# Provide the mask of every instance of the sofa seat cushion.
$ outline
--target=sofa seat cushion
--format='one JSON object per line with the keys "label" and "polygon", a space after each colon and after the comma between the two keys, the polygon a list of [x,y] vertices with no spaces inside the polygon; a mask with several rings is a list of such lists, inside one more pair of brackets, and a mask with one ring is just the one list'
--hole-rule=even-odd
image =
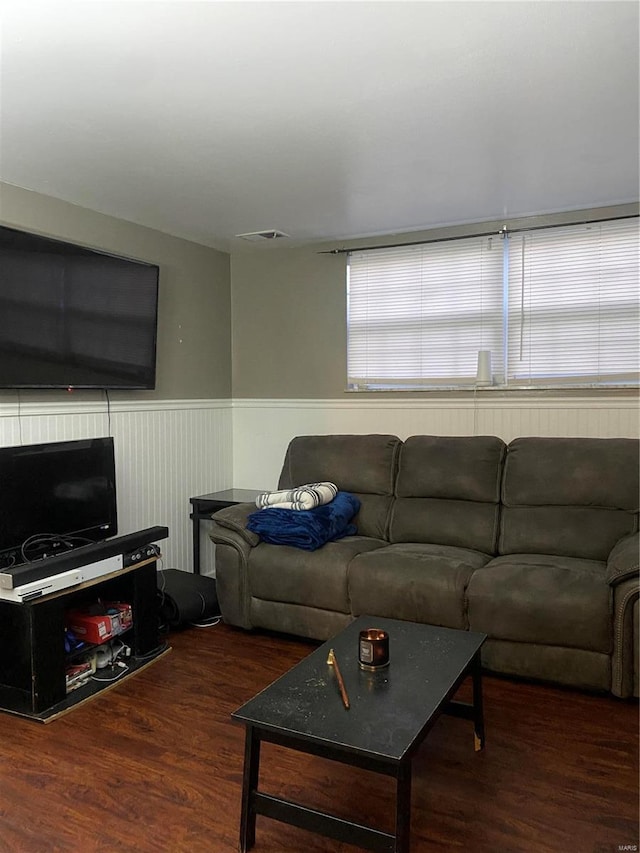
{"label": "sofa seat cushion", "polygon": [[354,616],[363,614],[407,620],[453,628],[464,629],[468,627],[465,604],[465,590],[474,570],[486,564],[491,558],[484,553],[457,547],[412,543],[398,543],[359,555],[350,563],[348,574],[351,608]]}
{"label": "sofa seat cushion", "polygon": [[295,547],[261,543],[251,551],[248,563],[249,594],[253,597],[266,600],[307,606],[349,614],[349,601],[347,587],[347,568],[352,559],[358,554],[386,546],[386,541],[358,536],[349,536],[326,544],[312,553]]}
{"label": "sofa seat cushion", "polygon": [[471,630],[484,632],[493,638],[551,646],[576,648],[609,654],[611,650],[611,592],[606,580],[606,564],[600,561],[548,555],[513,554],[496,558],[475,572],[469,583],[467,591],[469,626]]}

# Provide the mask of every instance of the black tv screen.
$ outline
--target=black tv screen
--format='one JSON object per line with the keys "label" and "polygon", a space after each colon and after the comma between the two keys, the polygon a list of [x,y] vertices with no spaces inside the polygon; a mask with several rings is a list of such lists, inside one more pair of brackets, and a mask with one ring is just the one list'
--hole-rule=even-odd
{"label": "black tv screen", "polygon": [[103,540],[117,534],[117,511],[113,438],[107,437],[0,448],[0,562],[12,564],[26,562],[75,547]]}
{"label": "black tv screen", "polygon": [[159,270],[157,266],[0,226],[0,388],[54,388],[153,389],[155,385],[158,284]]}

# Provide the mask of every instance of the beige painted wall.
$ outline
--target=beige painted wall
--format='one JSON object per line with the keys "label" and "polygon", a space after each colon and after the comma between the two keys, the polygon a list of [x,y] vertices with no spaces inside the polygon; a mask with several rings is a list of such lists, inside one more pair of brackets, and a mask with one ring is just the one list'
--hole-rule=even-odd
{"label": "beige painted wall", "polygon": [[[160,265],[157,373],[155,391],[112,391],[111,399],[229,399],[231,395],[230,259],[228,254],[36,193],[5,184],[0,184],[0,223],[14,227]],[[20,391],[21,399],[54,401],[63,397],[63,392]],[[78,401],[89,400],[102,392],[76,391],[73,397]],[[15,400],[16,391],[0,391],[0,403]]]}
{"label": "beige painted wall", "polygon": [[[389,235],[379,238],[301,248],[279,248],[269,245],[232,254],[232,335],[233,399],[335,399],[354,395],[346,391],[346,320],[345,255],[322,254],[322,251],[431,239],[499,230],[503,225],[513,228],[545,224],[559,224],[638,213],[638,205],[617,206],[516,220],[504,220],[435,229],[431,231]],[[419,391],[408,394],[384,394],[388,396],[419,398]],[[358,399],[377,395],[358,393]]]}
{"label": "beige painted wall", "polygon": [[318,253],[316,248],[262,251],[232,256],[232,332],[233,396],[245,398],[314,398],[331,397],[342,392],[345,384],[346,347],[345,294],[345,257]]}

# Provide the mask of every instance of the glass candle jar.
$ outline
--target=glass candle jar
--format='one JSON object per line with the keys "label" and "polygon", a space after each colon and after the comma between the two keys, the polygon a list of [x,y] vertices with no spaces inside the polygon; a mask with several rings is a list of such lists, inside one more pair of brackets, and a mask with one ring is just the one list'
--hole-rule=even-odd
{"label": "glass candle jar", "polygon": [[386,631],[376,628],[369,628],[359,632],[359,647],[358,654],[359,664],[362,669],[369,670],[376,670],[388,666],[389,662],[389,636]]}

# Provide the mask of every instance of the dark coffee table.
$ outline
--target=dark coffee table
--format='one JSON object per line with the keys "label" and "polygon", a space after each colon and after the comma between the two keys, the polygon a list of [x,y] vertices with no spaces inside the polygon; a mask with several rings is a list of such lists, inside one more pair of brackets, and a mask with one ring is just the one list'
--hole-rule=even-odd
{"label": "dark coffee table", "polygon": [[[231,715],[246,726],[240,841],[240,851],[248,851],[255,843],[256,818],[259,814],[380,853],[408,853],[410,842],[411,784],[411,760],[441,712],[473,720],[475,750],[484,748],[484,733],[480,649],[487,635],[402,621],[361,616]],[[396,781],[395,834],[386,833],[258,791],[260,746],[265,741],[394,777]],[[368,627],[378,627],[388,631],[390,639],[390,666],[375,673],[363,671],[358,664],[358,631]],[[344,707],[333,668],[327,663],[328,651],[333,647],[350,701],[350,710]],[[473,702],[467,703],[450,700],[467,675],[473,678]]]}

